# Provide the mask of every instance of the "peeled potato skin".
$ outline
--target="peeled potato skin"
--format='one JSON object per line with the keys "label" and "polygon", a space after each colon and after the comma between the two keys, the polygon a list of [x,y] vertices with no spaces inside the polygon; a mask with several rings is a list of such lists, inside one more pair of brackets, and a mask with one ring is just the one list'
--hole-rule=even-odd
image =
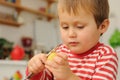
{"label": "peeled potato skin", "polygon": [[50,53],[50,54],[47,59],[47,60],[51,60],[57,55],[55,54],[57,53],[54,52]]}

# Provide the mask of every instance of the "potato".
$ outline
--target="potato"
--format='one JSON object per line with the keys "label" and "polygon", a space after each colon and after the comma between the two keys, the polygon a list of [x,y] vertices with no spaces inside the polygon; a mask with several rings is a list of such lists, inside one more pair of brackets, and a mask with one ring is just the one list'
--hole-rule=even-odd
{"label": "potato", "polygon": [[47,60],[51,60],[56,56],[56,52],[51,52],[48,56]]}

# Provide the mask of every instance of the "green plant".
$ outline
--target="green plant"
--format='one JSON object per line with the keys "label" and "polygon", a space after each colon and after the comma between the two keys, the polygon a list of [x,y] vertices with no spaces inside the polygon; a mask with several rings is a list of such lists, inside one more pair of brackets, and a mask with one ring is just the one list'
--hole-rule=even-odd
{"label": "green plant", "polygon": [[112,47],[115,48],[119,46],[120,46],[120,31],[117,29],[116,29],[110,38],[109,42]]}
{"label": "green plant", "polygon": [[13,46],[13,42],[11,42],[3,38],[0,38],[0,59],[4,59],[9,56],[9,54],[11,51]]}

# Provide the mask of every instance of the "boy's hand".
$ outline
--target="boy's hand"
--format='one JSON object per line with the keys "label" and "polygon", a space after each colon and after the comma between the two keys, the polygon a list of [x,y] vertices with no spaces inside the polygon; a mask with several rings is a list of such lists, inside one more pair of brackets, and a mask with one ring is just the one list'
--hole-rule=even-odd
{"label": "boy's hand", "polygon": [[[67,55],[64,54],[66,53],[57,53],[55,57],[51,60],[47,60],[45,64],[45,67],[51,71],[56,79],[61,80],[71,80],[67,78],[73,77],[71,78],[73,78],[74,75],[76,77],[72,72],[70,69],[69,65],[67,61],[69,61],[67,59]],[[75,79],[77,80],[78,79],[74,78]],[[73,80],[73,79],[72,79],[72,80]]]}
{"label": "boy's hand", "polygon": [[31,59],[30,61],[29,59],[28,66],[28,71],[33,73],[36,74],[43,70],[44,68],[44,64],[47,58],[47,54],[43,54],[41,53],[36,55],[32,58]]}

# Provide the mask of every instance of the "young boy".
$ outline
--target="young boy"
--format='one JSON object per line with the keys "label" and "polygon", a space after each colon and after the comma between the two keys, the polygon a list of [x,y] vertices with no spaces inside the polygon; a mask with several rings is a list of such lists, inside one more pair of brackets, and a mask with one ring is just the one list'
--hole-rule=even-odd
{"label": "young boy", "polygon": [[108,0],[59,0],[58,3],[58,12],[60,27],[61,36],[63,43],[57,48],[56,52],[56,56],[51,60],[47,60],[47,56],[44,54],[39,54],[34,56],[28,63],[28,65],[27,74],[31,72],[34,74],[31,78],[31,80],[116,80],[117,71],[118,63],[118,59],[116,54],[112,48],[101,43],[99,41],[100,36],[106,31],[109,25],[109,19],[108,21],[109,11],[109,7]]}

